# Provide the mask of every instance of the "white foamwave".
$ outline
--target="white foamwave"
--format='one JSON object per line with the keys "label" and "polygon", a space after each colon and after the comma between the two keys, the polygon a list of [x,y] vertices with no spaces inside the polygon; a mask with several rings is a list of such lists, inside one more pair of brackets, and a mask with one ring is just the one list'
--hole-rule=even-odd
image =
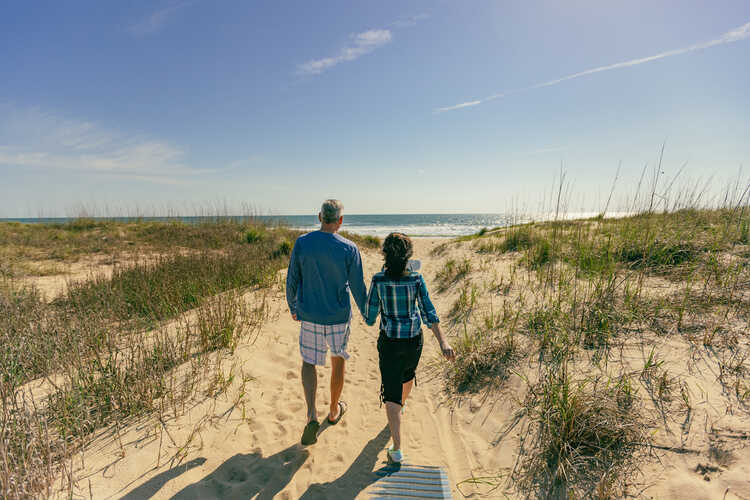
{"label": "white foamwave", "polygon": [[[408,224],[389,226],[378,226],[370,225],[364,226],[344,224],[340,230],[363,235],[369,235],[373,236],[384,237],[393,232],[401,232],[410,236],[417,237],[454,237],[473,234],[486,226],[474,225],[448,224],[428,224],[424,225],[412,224]],[[295,229],[306,231],[312,231],[318,229],[319,226],[306,226],[304,227],[295,227]]]}

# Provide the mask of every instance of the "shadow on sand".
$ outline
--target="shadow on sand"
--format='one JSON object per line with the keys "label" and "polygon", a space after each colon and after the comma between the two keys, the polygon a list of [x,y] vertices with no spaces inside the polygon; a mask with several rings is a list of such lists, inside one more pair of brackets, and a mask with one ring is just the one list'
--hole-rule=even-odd
{"label": "shadow on sand", "polygon": [[185,472],[206,462],[206,458],[200,457],[169,469],[159,474],[122,497],[121,500],[142,500],[149,499],[153,496],[169,481]]}
{"label": "shadow on sand", "polygon": [[339,498],[355,498],[359,493],[379,479],[374,473],[378,455],[385,447],[391,435],[387,424],[380,433],[368,442],[360,454],[346,471],[337,480],[330,482],[310,485],[300,498],[305,500]]}
{"label": "shadow on sand", "polygon": [[[295,444],[269,457],[264,457],[258,452],[247,454],[237,454],[226,461],[214,471],[201,480],[186,487],[173,496],[171,500],[185,500],[209,498],[271,500],[285,488],[310,455],[309,450],[299,444]],[[300,498],[305,500],[335,498],[353,498],[379,478],[374,473],[378,455],[385,447],[390,437],[390,433],[386,424],[377,436],[370,440],[347,470],[335,481],[310,485]],[[204,463],[206,459],[202,457],[163,472],[126,495],[122,500],[146,500],[151,498],[170,480],[190,469]]]}
{"label": "shadow on sand", "polygon": [[173,500],[199,499],[206,498],[237,499],[257,498],[259,500],[271,500],[287,485],[309,456],[309,451],[300,445],[296,444],[268,457],[264,457],[258,452],[247,454],[237,454],[226,461],[214,471],[199,481],[186,487],[173,496]]}

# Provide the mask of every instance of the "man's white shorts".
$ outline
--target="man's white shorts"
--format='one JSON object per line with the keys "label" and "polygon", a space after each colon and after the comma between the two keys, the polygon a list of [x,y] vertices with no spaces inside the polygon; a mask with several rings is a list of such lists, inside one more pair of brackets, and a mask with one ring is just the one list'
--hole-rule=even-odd
{"label": "man's white shorts", "polygon": [[305,321],[301,321],[300,337],[299,341],[301,354],[304,361],[309,364],[318,365],[325,365],[328,347],[330,347],[332,356],[337,356],[347,360],[350,357],[346,350],[348,343],[350,331],[350,322],[340,324],[328,325],[324,325]]}

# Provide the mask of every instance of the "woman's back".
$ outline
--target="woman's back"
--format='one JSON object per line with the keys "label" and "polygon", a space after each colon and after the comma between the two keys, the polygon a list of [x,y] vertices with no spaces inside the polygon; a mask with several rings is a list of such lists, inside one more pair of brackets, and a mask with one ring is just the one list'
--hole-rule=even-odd
{"label": "woman's back", "polygon": [[423,276],[416,272],[408,272],[396,278],[390,277],[384,272],[379,272],[373,276],[365,312],[365,320],[368,325],[373,325],[379,311],[381,320],[380,328],[389,338],[408,338],[416,336],[421,332],[421,323],[424,322],[428,327],[439,321],[435,308],[431,302]]}

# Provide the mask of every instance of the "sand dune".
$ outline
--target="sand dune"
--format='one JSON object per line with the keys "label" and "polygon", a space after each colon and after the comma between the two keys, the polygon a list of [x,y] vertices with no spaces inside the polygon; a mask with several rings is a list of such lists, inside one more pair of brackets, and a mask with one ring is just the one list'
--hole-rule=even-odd
{"label": "sand dune", "polygon": [[[367,327],[355,312],[343,399],[349,403],[349,411],[337,426],[322,425],[317,445],[303,447],[298,443],[305,423],[305,409],[299,373],[298,324],[288,316],[281,286],[276,288],[272,297],[273,318],[264,325],[255,343],[241,346],[232,357],[224,354],[224,363],[235,364],[235,371],[254,378],[243,387],[238,376],[231,390],[217,399],[208,398],[171,422],[141,422],[117,434],[105,433],[89,448],[83,460],[72,465],[79,479],[75,490],[84,498],[271,499],[365,498],[374,478],[372,471],[384,465],[389,436],[385,413],[378,400],[379,380],[376,345],[377,327]],[[418,384],[407,405],[404,429],[404,450],[410,463],[441,466],[448,470],[455,498],[487,492],[492,486],[458,484],[473,475],[501,475],[510,471],[517,461],[520,425],[511,425],[518,421],[514,402],[524,395],[524,383],[514,375],[499,393],[468,396],[458,404],[448,402],[444,394],[444,382],[435,366],[439,351],[431,334],[427,331],[423,359],[418,372]],[[750,498],[750,448],[738,448],[731,463],[718,470],[701,470],[699,464],[711,462],[706,454],[658,452],[643,466],[644,476],[633,480],[643,485],[639,495],[645,498],[724,498]],[[415,257],[423,260],[423,270],[429,286],[442,258],[432,257],[429,251],[444,240],[416,239]],[[322,422],[328,409],[329,366],[319,371],[318,414]],[[377,251],[363,252],[366,277],[373,275],[383,263]],[[445,315],[455,293],[438,294],[432,285],[432,294],[439,313]],[[511,485],[506,483],[488,494],[489,498],[517,497]],[[695,424],[696,443],[704,442],[707,430]]]}

